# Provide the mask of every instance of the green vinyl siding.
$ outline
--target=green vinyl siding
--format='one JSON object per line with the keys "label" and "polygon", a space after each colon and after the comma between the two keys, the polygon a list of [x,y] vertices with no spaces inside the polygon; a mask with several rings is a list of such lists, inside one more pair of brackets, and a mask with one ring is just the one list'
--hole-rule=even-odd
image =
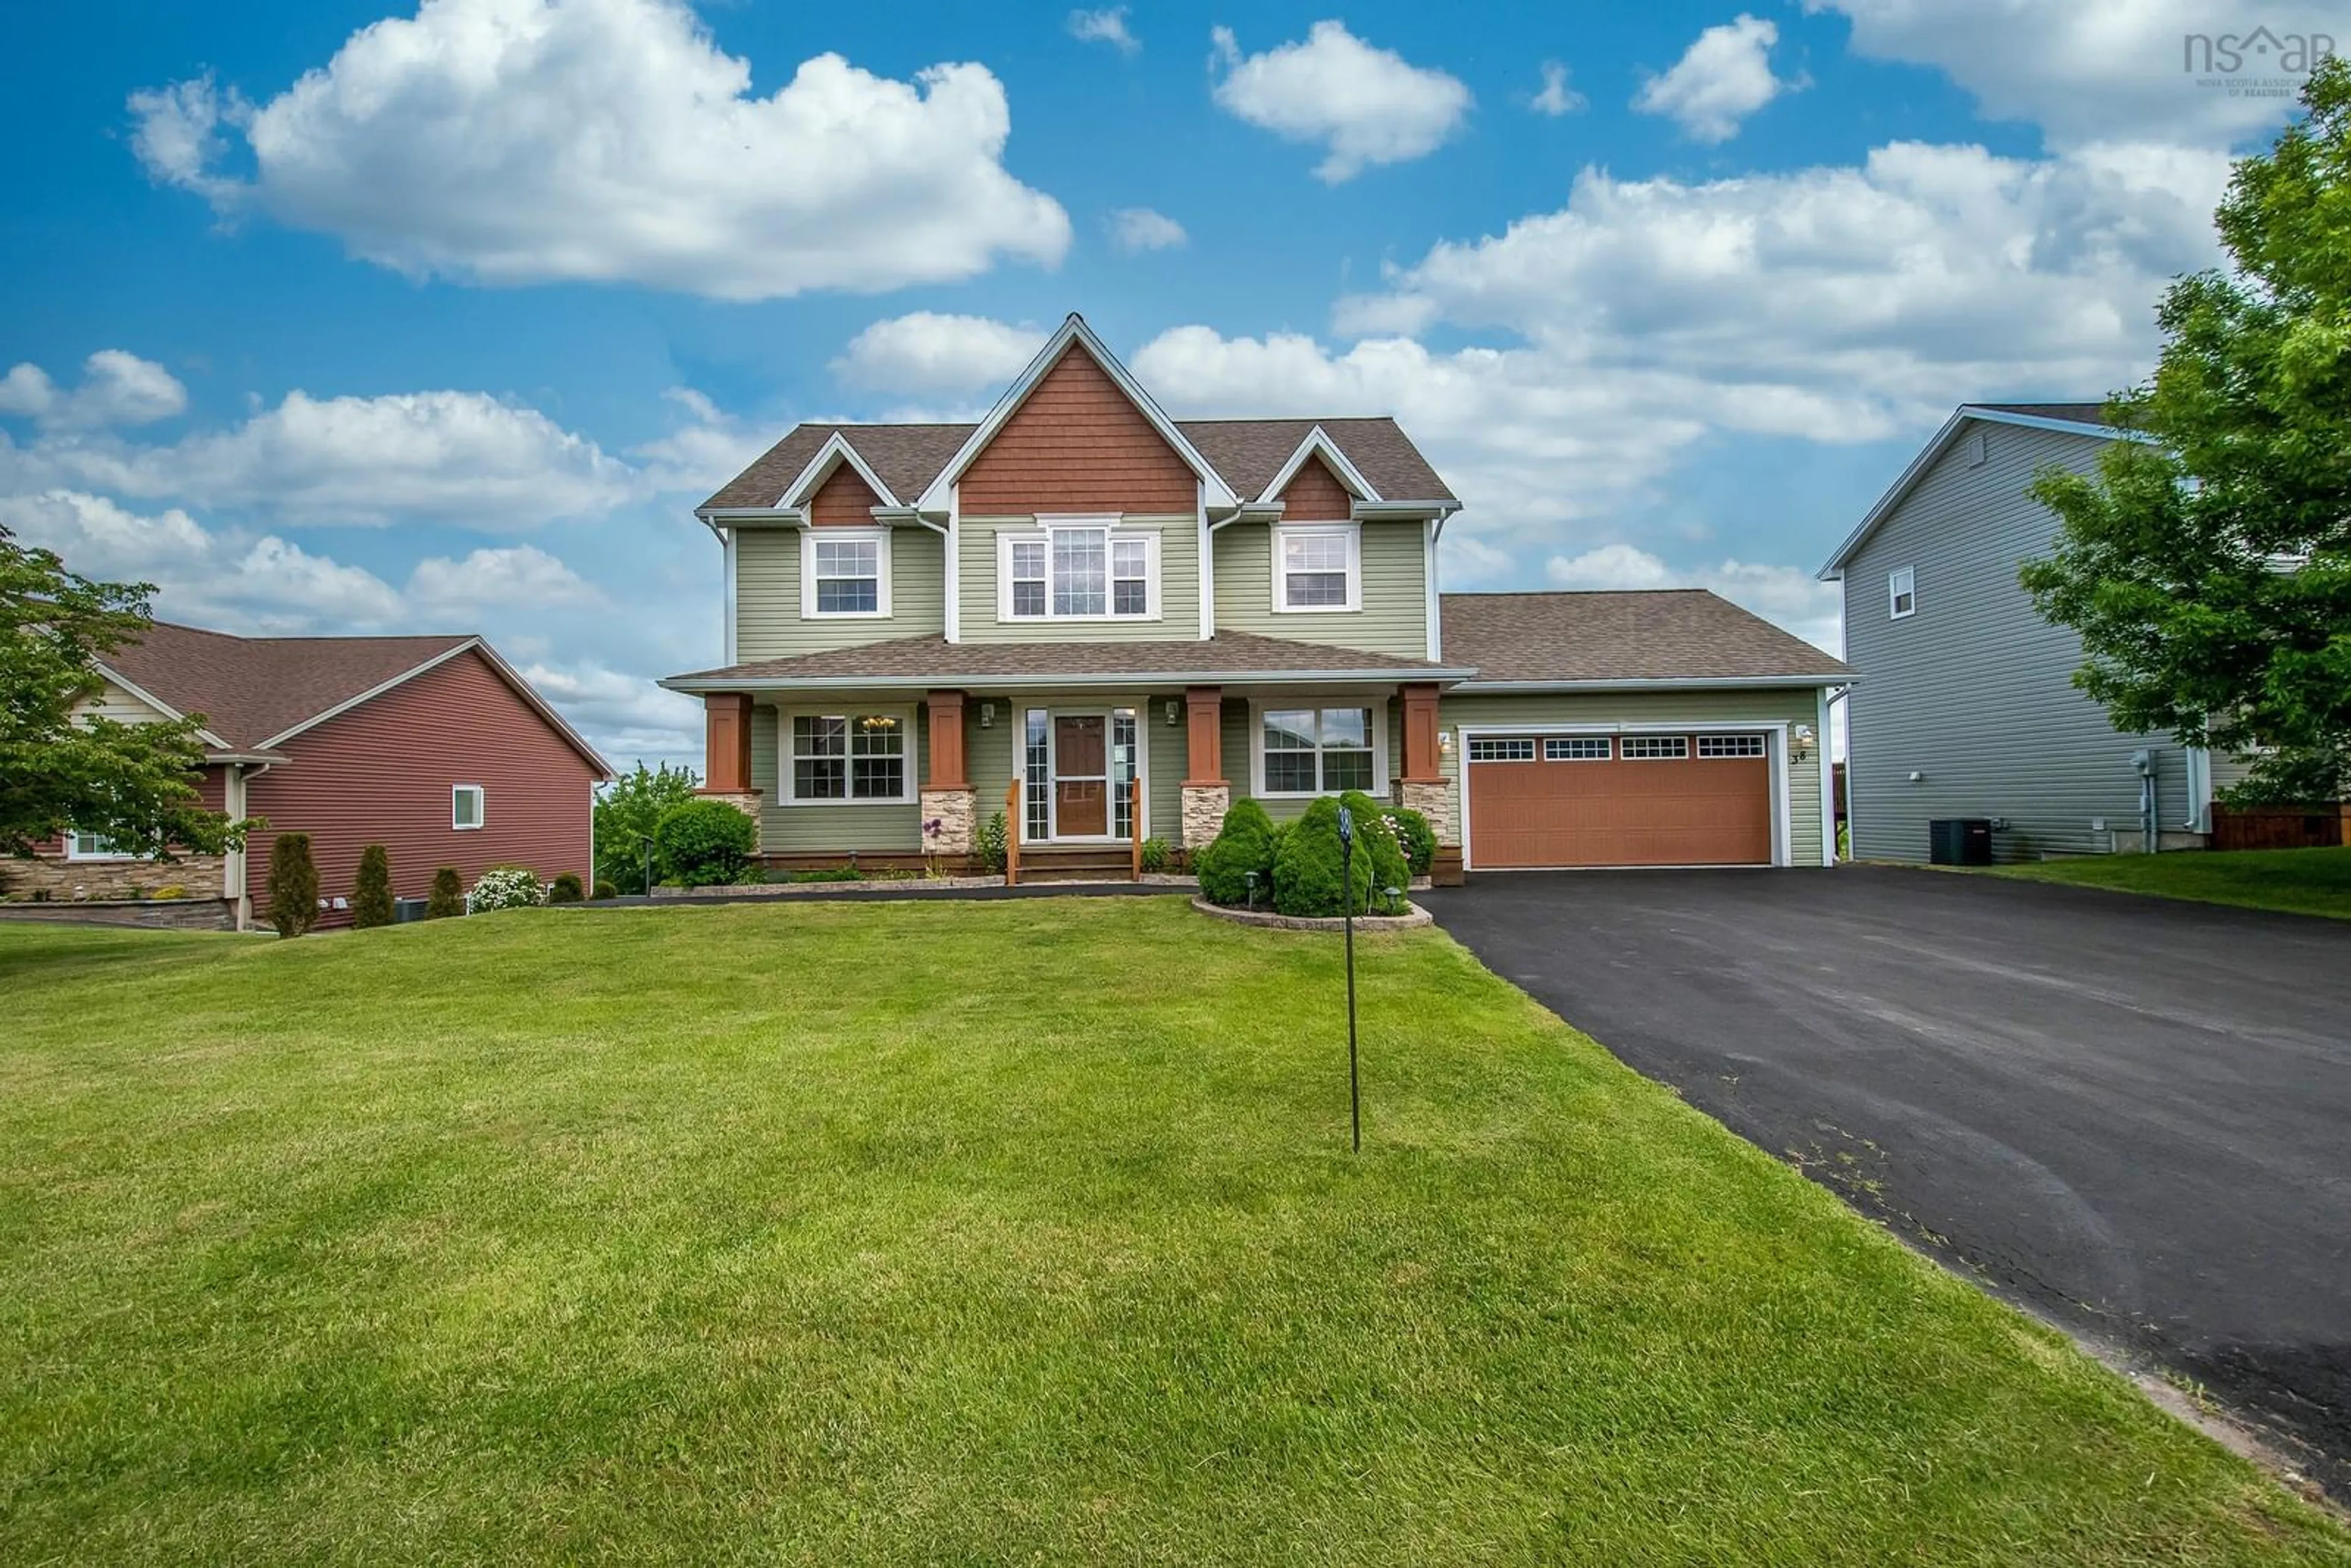
{"label": "green vinyl siding", "polygon": [[[795,805],[783,800],[781,707],[765,704],[754,706],[752,717],[752,785],[761,795],[759,849],[766,853],[919,852],[921,847],[918,802],[868,804],[816,803]],[[904,697],[900,696],[865,701],[824,702],[826,712],[905,711]],[[908,766],[917,768],[917,783],[928,768],[927,729],[918,710],[913,715],[914,737]]]}
{"label": "green vinyl siding", "polygon": [[1362,609],[1356,612],[1280,612],[1274,610],[1271,528],[1258,523],[1233,523],[1214,533],[1216,624],[1217,628],[1418,659],[1427,657],[1427,589],[1424,524],[1416,522],[1366,522],[1361,525]]}
{"label": "green vinyl siding", "polygon": [[[1032,707],[1074,712],[1100,712],[1129,707],[1137,711],[1145,797],[1146,833],[1176,843],[1180,839],[1182,780],[1186,777],[1187,749],[1181,691],[1151,695],[1048,692],[1029,695],[976,697],[967,702],[966,713],[967,776],[975,792],[977,817],[982,821],[1005,808],[1008,789],[1018,775],[1026,711]],[[981,705],[995,702],[994,724],[981,727]],[[1167,703],[1176,703],[1178,722],[1171,727],[1165,721]]]}
{"label": "green vinyl siding", "polygon": [[903,637],[944,633],[944,539],[937,532],[915,525],[890,528],[892,614],[886,617],[802,619],[799,559],[803,530],[789,528],[737,529],[737,658],[742,662],[784,657]]}
{"label": "green vinyl siding", "polygon": [[1121,519],[1121,530],[1155,532],[1159,541],[1159,574],[1154,616],[1129,620],[999,620],[998,537],[1002,533],[1034,534],[1039,528],[1032,517],[959,518],[959,640],[967,643],[1184,641],[1198,638],[1200,580],[1197,518],[1188,515],[1163,517],[1131,516]]}
{"label": "green vinyl siding", "polygon": [[1440,701],[1440,723],[1453,741],[1440,755],[1440,770],[1455,788],[1456,822],[1459,821],[1459,778],[1464,749],[1458,736],[1463,725],[1482,730],[1510,726],[1689,723],[1693,733],[1715,727],[1735,728],[1742,723],[1805,724],[1815,728],[1814,752],[1803,762],[1787,762],[1789,864],[1813,867],[1823,863],[1819,692],[1814,687],[1594,694],[1446,694]]}

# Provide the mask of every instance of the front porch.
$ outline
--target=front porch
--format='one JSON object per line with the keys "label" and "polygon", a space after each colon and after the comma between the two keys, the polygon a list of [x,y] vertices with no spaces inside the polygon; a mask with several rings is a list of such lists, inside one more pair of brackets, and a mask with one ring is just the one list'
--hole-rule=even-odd
{"label": "front porch", "polygon": [[1451,788],[1438,766],[1437,685],[1427,681],[1332,688],[1291,681],[1157,689],[1145,683],[978,691],[953,688],[705,693],[707,758],[705,793],[737,804],[759,822],[759,858],[772,869],[812,869],[841,864],[969,871],[978,831],[1001,811],[1010,854],[1098,873],[1114,859],[1134,866],[1144,840],[1161,840],[1177,862],[1214,839],[1233,800],[1254,797],[1277,819],[1293,816],[1315,797],[1354,788],[1424,812],[1438,834],[1441,863],[1459,862]]}

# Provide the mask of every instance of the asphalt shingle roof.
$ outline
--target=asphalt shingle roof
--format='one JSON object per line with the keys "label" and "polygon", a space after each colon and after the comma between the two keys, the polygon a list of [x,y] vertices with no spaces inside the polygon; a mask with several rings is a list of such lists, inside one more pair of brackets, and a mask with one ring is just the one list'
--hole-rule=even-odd
{"label": "asphalt shingle roof", "polygon": [[1475,666],[1479,682],[1568,682],[1840,677],[1852,673],[1843,662],[1704,589],[1442,594],[1443,652],[1447,664]]}
{"label": "asphalt shingle roof", "polygon": [[247,638],[157,621],[141,642],[117,649],[100,661],[176,711],[206,716],[206,727],[235,749],[247,749],[474,639],[470,634],[409,636]]}
{"label": "asphalt shingle roof", "polygon": [[1134,674],[1139,677],[1213,674],[1310,674],[1334,672],[1393,672],[1402,678],[1449,667],[1405,658],[1233,632],[1220,632],[1212,638],[1139,642],[948,643],[941,636],[903,638],[672,676],[681,683],[769,679],[836,679],[849,685],[860,680],[903,677],[941,680]]}

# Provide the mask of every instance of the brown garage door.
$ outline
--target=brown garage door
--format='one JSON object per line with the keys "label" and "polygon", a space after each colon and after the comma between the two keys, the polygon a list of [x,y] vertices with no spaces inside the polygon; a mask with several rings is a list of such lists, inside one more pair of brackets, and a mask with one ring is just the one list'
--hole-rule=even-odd
{"label": "brown garage door", "polygon": [[1766,864],[1771,860],[1771,792],[1765,739],[1761,735],[1694,734],[1671,736],[1479,737],[1468,741],[1468,860],[1472,869],[1607,866]]}

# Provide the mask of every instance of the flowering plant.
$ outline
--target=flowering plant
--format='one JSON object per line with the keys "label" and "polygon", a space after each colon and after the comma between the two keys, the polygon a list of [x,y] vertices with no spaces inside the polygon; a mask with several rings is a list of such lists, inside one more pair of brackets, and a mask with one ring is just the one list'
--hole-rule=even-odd
{"label": "flowering plant", "polygon": [[545,890],[533,871],[524,866],[499,866],[486,871],[465,896],[467,915],[500,909],[538,906],[545,902]]}

